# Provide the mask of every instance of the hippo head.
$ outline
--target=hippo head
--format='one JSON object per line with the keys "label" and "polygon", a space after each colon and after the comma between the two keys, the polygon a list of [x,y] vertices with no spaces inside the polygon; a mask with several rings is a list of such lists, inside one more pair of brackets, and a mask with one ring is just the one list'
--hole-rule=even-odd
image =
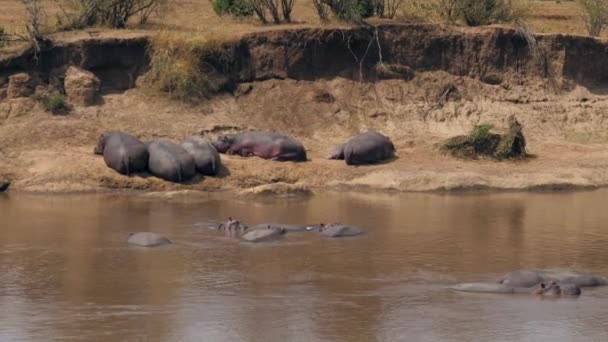
{"label": "hippo head", "polygon": [[105,145],[105,133],[103,134],[101,134],[98,140],[98,145],[95,147],[94,152],[94,153],[98,155],[102,155],[104,151]]}
{"label": "hippo head", "polygon": [[211,143],[219,153],[224,153],[229,150],[232,145],[234,144],[235,140],[235,135],[226,135],[218,137],[215,141]]}

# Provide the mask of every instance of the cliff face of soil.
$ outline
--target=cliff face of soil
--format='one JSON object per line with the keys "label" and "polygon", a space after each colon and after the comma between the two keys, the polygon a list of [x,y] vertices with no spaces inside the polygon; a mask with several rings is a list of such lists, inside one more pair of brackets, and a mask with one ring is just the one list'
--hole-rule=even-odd
{"label": "cliff face of soil", "polygon": [[[36,57],[31,50],[12,56],[0,56],[0,175],[10,179],[14,190],[67,191],[117,189],[172,190],[180,189],[201,190],[245,189],[275,183],[287,184],[285,188],[357,188],[410,191],[480,189],[543,189],[608,186],[608,115],[608,100],[603,91],[608,81],[607,42],[588,38],[558,35],[527,37],[514,30],[496,28],[462,29],[416,24],[343,29],[296,29],[248,34],[202,56],[201,62],[208,72],[227,79],[228,91],[195,106],[147,95],[137,89],[135,81],[149,66],[147,35],[127,37],[110,36],[60,40]],[[91,153],[100,132],[117,129],[127,131],[144,140],[162,138],[180,142],[190,134],[214,134],[248,128],[278,130],[302,140],[309,153],[310,162],[294,164],[224,156],[225,167],[220,177],[207,177],[186,185],[175,185],[150,177],[122,177],[106,167],[102,159]],[[525,162],[463,161],[443,155],[436,145],[447,137],[466,133],[477,123],[491,123],[501,132],[512,114],[522,123],[533,158]],[[74,106],[70,114],[58,116],[47,113],[33,97],[6,98],[9,76],[21,73],[20,82],[29,87],[26,72],[39,87],[61,87],[61,72],[70,64],[92,72],[101,82],[103,99],[91,107]],[[391,137],[397,148],[397,159],[389,163],[366,167],[349,167],[340,162],[323,160],[328,150],[353,135],[373,128]]]}

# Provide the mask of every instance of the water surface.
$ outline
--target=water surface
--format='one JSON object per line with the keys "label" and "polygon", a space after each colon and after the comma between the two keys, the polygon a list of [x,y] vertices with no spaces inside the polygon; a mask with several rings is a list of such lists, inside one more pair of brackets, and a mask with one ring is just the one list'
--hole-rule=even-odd
{"label": "water surface", "polygon": [[[195,201],[174,201],[130,195],[85,195],[51,196],[15,194],[0,196],[0,341],[604,341],[608,340],[608,288],[588,290],[577,300],[542,300],[528,295],[499,295],[456,293],[445,289],[456,282],[492,280],[509,271],[525,268],[566,268],[608,275],[608,212],[605,208],[606,190],[590,192],[543,194],[523,193],[460,195],[414,194],[326,194],[307,199],[237,200],[233,198],[211,197]],[[292,233],[280,242],[262,245],[248,245],[207,228],[208,222],[234,216],[250,224],[266,222],[307,223],[342,221],[365,227],[370,232],[362,237],[343,239],[323,239],[313,233]],[[174,241],[173,246],[151,249],[126,246],[127,233],[135,231],[161,232]]]}

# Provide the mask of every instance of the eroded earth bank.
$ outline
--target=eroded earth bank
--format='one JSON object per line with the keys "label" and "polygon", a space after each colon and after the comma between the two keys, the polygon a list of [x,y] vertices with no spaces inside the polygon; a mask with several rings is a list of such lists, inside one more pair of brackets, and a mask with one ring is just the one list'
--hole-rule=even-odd
{"label": "eroded earth bank", "polygon": [[[223,46],[223,53],[209,53],[200,62],[224,85],[221,93],[196,105],[168,99],[140,88],[136,79],[148,69],[149,35],[105,33],[58,39],[37,57],[30,51],[0,57],[0,175],[12,182],[11,189],[27,191],[96,191],[113,189],[164,190],[245,190],[279,192],[324,189],[361,189],[415,191],[481,189],[515,190],[596,187],[608,184],[608,97],[604,94],[608,83],[608,43],[596,39],[561,35],[527,36],[515,30],[499,28],[465,29],[415,24],[406,24],[361,28],[335,29],[295,29],[248,34]],[[187,184],[172,184],[146,175],[125,177],[106,167],[102,158],[92,153],[99,135],[106,130],[124,130],[143,140],[163,137],[180,143],[191,134],[202,134],[208,137],[248,129],[276,130],[293,136],[306,145],[309,161],[303,163],[279,162],[222,155],[223,168],[218,177],[199,178]],[[469,132],[475,124],[492,123],[498,132],[507,128],[507,118],[513,114],[523,125],[531,158],[516,161],[462,160],[444,154],[437,146],[448,137]],[[355,167],[324,159],[330,149],[353,135],[373,129],[391,137],[397,150],[396,159],[378,165]],[[70,100],[72,109],[66,116],[46,113],[36,97],[53,87],[65,92],[65,69],[70,65],[92,72],[99,80],[100,96],[87,101],[87,91],[74,91],[85,98]],[[69,87],[87,86],[76,82]]]}

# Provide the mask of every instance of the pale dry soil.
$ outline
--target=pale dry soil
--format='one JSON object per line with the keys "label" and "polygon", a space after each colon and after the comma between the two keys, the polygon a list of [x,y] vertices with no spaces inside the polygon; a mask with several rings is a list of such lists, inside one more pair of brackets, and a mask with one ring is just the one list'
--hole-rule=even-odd
{"label": "pale dry soil", "polygon": [[[101,105],[86,108],[78,107],[66,116],[54,116],[44,112],[33,99],[7,100],[0,104],[0,174],[13,180],[12,190],[46,192],[99,191],[117,189],[156,191],[202,190],[207,191],[252,189],[251,193],[270,194],[290,193],[305,194],[330,189],[396,191],[472,190],[489,189],[520,190],[542,190],[598,187],[608,184],[607,98],[580,87],[570,91],[557,93],[547,90],[544,84],[521,86],[488,85],[466,77],[457,77],[441,72],[418,73],[412,81],[386,80],[371,84],[338,78],[318,81],[271,80],[254,83],[250,94],[238,96],[227,94],[196,105],[177,102],[136,89],[120,94],[105,95]],[[219,177],[200,178],[183,185],[170,183],[145,175],[125,177],[106,167],[102,157],[92,154],[97,138],[105,130],[124,130],[144,140],[162,138],[180,142],[189,135],[211,130],[214,126],[235,126],[235,131],[249,129],[276,130],[294,136],[307,146],[310,161],[304,163],[278,162],[222,155],[224,167]],[[493,123],[498,132],[505,129],[507,116],[514,114],[523,125],[532,158],[516,161],[458,160],[441,152],[436,145],[450,136],[467,133],[477,123]],[[391,137],[397,147],[397,158],[375,166],[348,167],[344,162],[324,159],[328,150],[355,134],[370,129],[377,130]],[[441,100],[446,84],[454,84],[458,93]],[[318,102],[326,92],[334,98],[333,102]],[[223,132],[215,130],[208,138]]]}

